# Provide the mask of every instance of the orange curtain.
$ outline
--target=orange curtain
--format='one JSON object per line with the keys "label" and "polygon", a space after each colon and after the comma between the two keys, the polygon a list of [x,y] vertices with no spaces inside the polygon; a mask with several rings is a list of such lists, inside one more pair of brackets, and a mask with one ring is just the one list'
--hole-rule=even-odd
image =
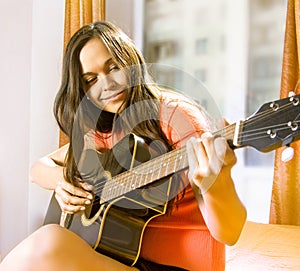
{"label": "orange curtain", "polygon": [[[283,224],[300,225],[300,140],[291,144],[295,153],[293,159],[285,163],[281,161],[281,154],[284,148],[281,148],[276,151],[275,161],[274,178],[271,203],[270,216],[270,223]],[[300,94],[299,82],[300,44],[300,0],[288,0],[284,49],[282,72],[282,77],[280,95],[281,99],[287,97],[289,92],[293,90],[296,94]]]}
{"label": "orange curtain", "polygon": [[[74,33],[82,26],[96,21],[105,20],[105,0],[65,0],[65,11],[64,34],[64,48],[65,48],[69,40]],[[67,136],[60,131],[59,145],[62,146],[68,142]]]}

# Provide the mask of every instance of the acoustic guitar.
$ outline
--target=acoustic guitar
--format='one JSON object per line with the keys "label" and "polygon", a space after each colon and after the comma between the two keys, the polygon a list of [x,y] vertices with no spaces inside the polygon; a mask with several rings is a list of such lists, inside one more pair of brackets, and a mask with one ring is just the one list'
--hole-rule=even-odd
{"label": "acoustic guitar", "polygon": [[[86,150],[84,162],[80,171],[86,177],[87,181],[94,185],[94,199],[91,207],[86,210],[73,215],[68,215],[68,228],[84,239],[97,251],[131,266],[138,260],[144,231],[150,220],[166,213],[168,201],[174,195],[170,195],[173,174],[188,168],[187,152],[185,147],[176,149],[154,158],[151,150],[142,139],[133,134],[128,134],[109,151],[101,155],[93,150]],[[296,95],[267,103],[261,106],[256,113],[245,120],[230,125],[212,134],[225,137],[232,148],[252,147],[262,152],[268,152],[283,146],[287,146],[300,138],[299,120],[300,116],[300,95]],[[45,224],[54,223],[60,224],[62,212],[53,195],[45,219]]]}

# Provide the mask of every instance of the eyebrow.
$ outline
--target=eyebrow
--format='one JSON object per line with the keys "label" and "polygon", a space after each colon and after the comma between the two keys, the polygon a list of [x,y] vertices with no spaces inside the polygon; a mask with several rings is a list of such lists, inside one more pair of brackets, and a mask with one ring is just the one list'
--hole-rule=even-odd
{"label": "eyebrow", "polygon": [[[97,73],[91,72],[87,72],[81,75],[82,77],[90,75],[97,75]],[[110,58],[105,61],[103,66],[105,67],[106,66],[110,64],[110,62],[114,59]]]}

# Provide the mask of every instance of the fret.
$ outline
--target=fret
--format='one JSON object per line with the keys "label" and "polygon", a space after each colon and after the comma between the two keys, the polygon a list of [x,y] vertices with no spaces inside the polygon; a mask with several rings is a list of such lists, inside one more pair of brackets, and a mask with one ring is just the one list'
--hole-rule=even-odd
{"label": "fret", "polygon": [[128,173],[128,179],[130,179],[129,186],[128,185],[128,189],[127,193],[128,192],[135,190],[136,186],[137,188],[136,181],[137,175],[132,173],[131,171],[129,175]]}
{"label": "fret", "polygon": [[161,178],[161,174],[162,164],[164,163],[165,157],[164,155],[163,155],[159,157],[157,162],[156,165],[158,167],[156,171],[156,174],[155,179],[158,180]]}
{"label": "fret", "polygon": [[164,163],[165,155],[163,155],[159,157],[160,162],[157,163],[158,167],[156,179],[159,180],[157,179],[161,179],[162,175],[161,176],[162,172],[161,174],[162,164]]}
{"label": "fret", "polygon": [[151,177],[148,176],[152,174],[152,170],[150,166],[148,165],[150,164],[147,164],[146,175],[143,181],[143,185],[148,185],[146,184],[150,183]]}
{"label": "fret", "polygon": [[169,174],[169,170],[170,156],[169,158],[170,154],[169,156],[170,153],[167,153],[166,156],[166,160],[164,166],[165,164],[165,172],[164,176],[168,176]]}
{"label": "fret", "polygon": [[132,186],[134,186],[134,190],[135,189],[139,187],[138,184],[139,182],[138,177],[141,177],[139,175],[135,174],[134,173],[135,178],[134,176],[134,181]]}
{"label": "fret", "polygon": [[110,200],[112,197],[113,199],[112,194],[113,190],[114,192],[113,187],[111,183],[111,180],[108,180],[105,184],[102,191],[101,198],[104,200]]}
{"label": "fret", "polygon": [[124,192],[124,179],[120,179],[118,184],[119,186],[119,192],[122,194],[124,194],[125,190]]}
{"label": "fret", "polygon": [[114,198],[118,196],[118,195],[122,195],[119,191],[119,186],[118,188],[117,182],[115,182],[112,188],[112,190],[113,190],[111,194],[112,198]]}
{"label": "fret", "polygon": [[162,170],[164,170],[164,173],[161,174],[161,176],[166,176],[167,174],[165,173],[167,173],[166,169],[167,167],[167,163],[165,158],[164,161],[162,165]]}
{"label": "fret", "polygon": [[137,186],[139,188],[144,185],[145,177],[146,179],[145,175],[148,175],[146,174],[148,173],[144,174],[140,172],[139,175],[139,182]]}
{"label": "fret", "polygon": [[181,166],[182,164],[181,168],[187,167],[188,165],[188,160],[187,153],[182,153],[181,156]]}
{"label": "fret", "polygon": [[155,172],[153,168],[150,169],[151,177],[150,179],[153,180],[154,178],[154,172]]}
{"label": "fret", "polygon": [[110,190],[111,192],[110,182],[111,181],[107,180],[102,189],[101,198],[104,201],[106,201],[110,199]]}
{"label": "fret", "polygon": [[173,168],[173,173],[175,173],[177,169],[177,165],[179,152],[176,152],[175,154],[175,158],[173,162],[174,163]]}
{"label": "fret", "polygon": [[128,191],[126,192],[128,192],[135,189],[134,178],[137,176],[135,174],[131,174],[131,176],[127,179],[131,180],[128,182]]}
{"label": "fret", "polygon": [[131,176],[126,175],[126,177],[124,178],[122,186],[123,186],[123,194],[125,194],[131,190],[129,190],[130,186],[130,182]]}

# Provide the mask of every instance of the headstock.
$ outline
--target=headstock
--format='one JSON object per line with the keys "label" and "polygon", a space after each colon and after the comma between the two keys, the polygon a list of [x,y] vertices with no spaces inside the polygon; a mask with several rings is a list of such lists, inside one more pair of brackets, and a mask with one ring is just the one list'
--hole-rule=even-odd
{"label": "headstock", "polygon": [[292,142],[300,139],[300,94],[268,103],[266,103],[259,108],[256,113],[251,116],[243,122],[242,121],[239,128],[238,145],[241,147],[246,146],[250,146],[262,152],[268,152],[280,147],[288,145]]}

